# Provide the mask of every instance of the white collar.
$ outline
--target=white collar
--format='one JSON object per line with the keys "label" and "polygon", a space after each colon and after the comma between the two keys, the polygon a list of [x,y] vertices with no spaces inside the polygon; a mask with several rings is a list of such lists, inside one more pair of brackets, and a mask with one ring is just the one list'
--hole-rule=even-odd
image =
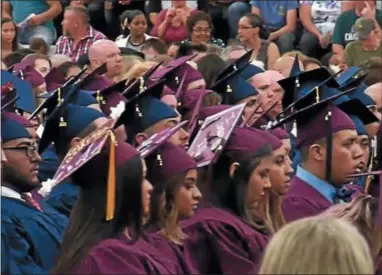
{"label": "white collar", "polygon": [[[8,187],[2,186],[1,187],[1,196],[8,197],[8,198],[12,198],[24,201],[21,197],[21,194],[14,190]],[[29,193],[25,193],[26,195],[31,196],[31,194]]]}

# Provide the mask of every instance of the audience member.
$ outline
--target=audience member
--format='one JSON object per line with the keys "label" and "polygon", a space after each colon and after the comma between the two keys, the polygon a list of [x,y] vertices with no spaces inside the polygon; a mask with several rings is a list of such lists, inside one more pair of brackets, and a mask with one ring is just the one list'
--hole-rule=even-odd
{"label": "audience member", "polygon": [[75,63],[71,61],[70,61],[62,63],[58,66],[57,67],[57,71],[62,73],[64,76],[66,80],[78,74],[81,70],[81,68]]}
{"label": "audience member", "polygon": [[240,0],[238,1],[231,1],[231,3],[228,8],[227,13],[227,20],[229,25],[230,31],[230,38],[236,38],[238,33],[238,23],[241,17],[251,12],[251,8],[248,2],[250,1]]}
{"label": "audience member", "polygon": [[375,5],[375,0],[369,0],[367,1],[355,1],[354,6],[355,8],[342,13],[338,18],[336,22],[335,27],[332,38],[332,51],[339,56],[338,57],[340,63],[344,63],[344,50],[347,44],[357,39],[355,34],[352,29],[356,21],[360,17],[365,17],[374,19],[379,24],[376,24],[376,32],[380,34],[380,27],[382,24],[382,11],[376,10]]}
{"label": "audience member", "polygon": [[42,38],[36,37],[37,38],[33,38],[30,43],[29,48],[39,54],[48,55],[50,54],[50,47]]}
{"label": "audience member", "polygon": [[247,49],[252,49],[253,51],[252,60],[258,60],[264,63],[265,70],[272,69],[276,61],[280,56],[279,50],[276,44],[267,40],[261,39],[262,35],[265,31],[263,27],[263,22],[259,15],[255,14],[248,14],[240,19],[238,29],[239,37],[240,41],[244,44]]}
{"label": "audience member", "polygon": [[299,45],[299,49],[305,54],[311,56],[316,56],[316,50],[319,45],[323,49],[327,49],[331,41],[332,34],[335,26],[335,22],[341,13],[341,8],[342,2],[333,0],[327,1],[320,1],[300,0],[299,13],[301,22],[302,22],[304,29]]}
{"label": "audience member", "polygon": [[204,44],[197,44],[189,43],[185,42],[180,45],[176,58],[189,55],[197,54],[197,56],[193,59],[195,60],[199,59],[207,54],[207,50],[208,50],[207,46]]}
{"label": "audience member", "polygon": [[224,42],[220,39],[213,38],[212,34],[213,28],[211,17],[207,13],[202,11],[198,11],[189,16],[187,20],[186,25],[188,37],[189,38],[184,41],[189,42],[196,44],[215,44],[221,47],[225,46]]}
{"label": "audience member", "polygon": [[4,0],[2,3],[2,12],[7,16],[13,18],[20,28],[19,42],[23,44],[29,44],[32,38],[39,37],[44,39],[49,45],[53,44],[56,38],[56,31],[54,27],[53,21],[62,11],[62,6],[60,1],[48,1],[42,0],[30,1],[8,0]]}
{"label": "audience member", "polygon": [[168,48],[166,44],[161,40],[156,38],[151,38],[147,40],[142,44],[141,49],[142,53],[145,55],[145,59],[148,60],[153,58],[158,55],[162,55],[167,53]]}
{"label": "audience member", "polygon": [[107,71],[105,74],[111,81],[118,77],[121,72],[122,68],[122,58],[120,52],[121,52],[116,43],[110,40],[103,39],[105,40],[96,40],[93,44],[89,49],[88,56],[89,56],[90,68],[94,70],[105,63],[107,64]]}
{"label": "audience member", "polygon": [[283,54],[282,56],[284,57],[285,56],[290,56],[294,58],[294,57],[298,56],[298,59],[302,62],[303,62],[307,59],[310,58],[301,52],[302,51],[296,50],[294,50]]}
{"label": "audience member", "polygon": [[174,59],[177,55],[179,48],[181,44],[181,42],[172,42],[169,46],[168,48],[167,55],[170,57]]}
{"label": "audience member", "polygon": [[303,62],[303,66],[305,71],[309,71],[320,68],[321,66],[322,68],[322,65],[320,61],[314,58],[309,58],[307,59]]}
{"label": "audience member", "polygon": [[345,49],[344,56],[344,60],[348,67],[359,66],[363,62],[373,57],[382,57],[381,38],[376,26],[377,24],[374,19],[362,17],[358,18],[352,30],[356,35],[358,39],[348,44]]}
{"label": "audience member", "polygon": [[173,7],[163,10],[159,14],[155,25],[151,33],[151,35],[158,37],[168,43],[176,41],[180,41],[185,40],[187,36],[186,23],[188,18],[195,10],[187,6],[185,0],[172,0]]}
{"label": "audience member", "polygon": [[136,64],[124,75],[122,79],[125,80],[125,79],[128,80],[137,79],[143,75],[143,74],[158,63],[150,61],[146,61],[141,63]]}
{"label": "audience member", "polygon": [[275,234],[266,249],[262,264],[258,274],[353,274],[374,274],[373,261],[370,250],[366,241],[354,226],[347,222],[339,219],[331,218],[322,218],[315,217],[298,220],[287,225]]}
{"label": "audience member", "polygon": [[44,77],[49,73],[52,68],[52,64],[51,61],[47,55],[40,54],[34,53],[36,54],[30,54],[24,57],[25,58],[21,61],[23,62],[27,62],[38,72]]}
{"label": "audience member", "polygon": [[2,57],[2,62],[4,62],[4,63],[7,67],[11,67],[13,65],[18,63],[22,61],[22,59],[26,56],[18,51],[17,51],[9,54],[3,58]]}
{"label": "audience member", "polygon": [[127,10],[121,15],[120,20],[122,21],[121,25],[123,34],[116,39],[116,44],[120,47],[125,47],[140,51],[144,42],[153,37],[146,34],[147,28],[147,21],[145,15],[142,11],[138,10]]}
{"label": "audience member", "polygon": [[218,55],[214,54],[207,54],[207,55],[201,58],[196,62],[198,70],[202,75],[206,83],[207,90],[208,89],[209,89],[215,84],[217,77],[221,71],[226,65],[226,64]]}
{"label": "audience member", "polygon": [[294,49],[294,45],[296,38],[294,33],[296,25],[297,17],[297,11],[298,5],[297,1],[281,0],[273,1],[267,0],[251,0],[252,8],[252,13],[256,14],[262,18],[264,23],[264,28],[270,33],[267,41],[272,41],[277,44],[282,54],[286,52],[290,51]]}
{"label": "audience member", "polygon": [[163,64],[160,66],[166,66],[173,60],[170,56],[163,54],[159,54],[161,55],[157,55],[149,60],[147,61],[157,62],[155,63],[159,63]]}
{"label": "audience member", "polygon": [[60,65],[65,62],[73,61],[72,60],[69,56],[62,54],[53,54],[50,58],[52,64],[52,68],[58,67]]}
{"label": "audience member", "polygon": [[376,107],[376,111],[380,114],[379,118],[381,119],[382,113],[382,82],[378,82],[380,83],[376,83],[368,87],[365,91],[365,93],[373,99],[376,104],[375,109]]}
{"label": "audience member", "polygon": [[378,82],[382,82],[382,73],[381,75],[382,67],[382,58],[380,57],[373,57],[375,58],[370,58],[370,59],[363,62],[360,66],[362,73],[367,74],[363,81],[365,85],[370,86]]}
{"label": "audience member", "polygon": [[[278,59],[277,60],[274,66],[274,70],[279,72],[280,73],[285,77],[289,77],[291,73],[291,69],[292,69],[295,58],[291,56],[285,55],[284,55]],[[299,67],[301,72],[305,71],[303,63],[299,58]]]}
{"label": "audience member", "polygon": [[1,57],[2,59],[11,53],[16,51],[19,49],[19,45],[17,41],[18,34],[17,27],[13,20],[9,18],[2,18],[1,23]]}
{"label": "audience member", "polygon": [[228,63],[230,63],[244,55],[247,51],[242,45],[230,45],[232,46],[227,46],[223,51],[221,56],[224,61]]}
{"label": "audience member", "polygon": [[56,53],[60,54],[64,54],[70,56],[74,62],[78,61],[80,56],[87,53],[92,44],[97,40],[106,39],[105,35],[98,31],[92,28],[89,24],[90,20],[87,9],[82,6],[76,6],[74,7],[70,6],[65,9],[64,18],[62,22],[63,30],[63,34],[58,40],[56,44]]}

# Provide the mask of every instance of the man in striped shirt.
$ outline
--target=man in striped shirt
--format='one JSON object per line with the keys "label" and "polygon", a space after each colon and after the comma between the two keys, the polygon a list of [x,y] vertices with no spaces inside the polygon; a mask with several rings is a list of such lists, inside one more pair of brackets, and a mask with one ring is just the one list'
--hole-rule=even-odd
{"label": "man in striped shirt", "polygon": [[56,44],[56,54],[63,54],[69,56],[74,62],[78,61],[79,57],[87,53],[89,49],[94,42],[98,40],[107,39],[104,34],[92,28],[89,23],[90,20],[87,9],[83,6],[68,6],[65,10],[63,19],[62,24],[63,30],[63,34],[58,40]]}

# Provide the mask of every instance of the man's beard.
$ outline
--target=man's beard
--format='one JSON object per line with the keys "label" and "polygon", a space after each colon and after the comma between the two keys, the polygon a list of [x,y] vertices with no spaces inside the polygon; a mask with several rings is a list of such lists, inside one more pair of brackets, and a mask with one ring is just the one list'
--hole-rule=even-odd
{"label": "man's beard", "polygon": [[20,174],[16,169],[7,164],[3,164],[2,167],[2,180],[6,182],[6,184],[11,185],[12,188],[21,193],[31,192],[33,190],[41,187],[41,183],[37,183],[37,184],[32,182],[27,178],[21,175]]}

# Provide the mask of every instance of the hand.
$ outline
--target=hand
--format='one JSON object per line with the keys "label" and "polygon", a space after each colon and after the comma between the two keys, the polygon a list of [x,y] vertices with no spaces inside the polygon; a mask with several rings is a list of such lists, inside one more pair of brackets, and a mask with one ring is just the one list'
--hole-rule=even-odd
{"label": "hand", "polygon": [[165,21],[169,22],[173,21],[172,20],[176,15],[176,10],[173,8],[169,8],[167,11],[165,19]]}
{"label": "hand", "polygon": [[127,5],[131,3],[131,0],[119,0],[119,4],[123,5]]}
{"label": "hand", "polygon": [[327,45],[327,40],[325,36],[322,36],[321,34],[317,37],[319,41],[319,45],[322,46],[320,47],[324,49],[327,48],[328,44]]}
{"label": "hand", "polygon": [[42,18],[38,15],[36,15],[32,17],[27,21],[28,26],[35,27],[41,25],[43,22]]}
{"label": "hand", "polygon": [[277,39],[277,38],[274,32],[270,33],[270,34],[268,38],[268,41],[273,41]]}
{"label": "hand", "polygon": [[376,7],[371,7],[369,3],[367,2],[369,1],[364,1],[366,7],[361,11],[361,13],[362,17],[371,18],[371,19],[375,19],[376,15]]}
{"label": "hand", "polygon": [[78,0],[74,0],[70,1],[70,6],[82,6],[82,4],[83,6],[82,1]]}

